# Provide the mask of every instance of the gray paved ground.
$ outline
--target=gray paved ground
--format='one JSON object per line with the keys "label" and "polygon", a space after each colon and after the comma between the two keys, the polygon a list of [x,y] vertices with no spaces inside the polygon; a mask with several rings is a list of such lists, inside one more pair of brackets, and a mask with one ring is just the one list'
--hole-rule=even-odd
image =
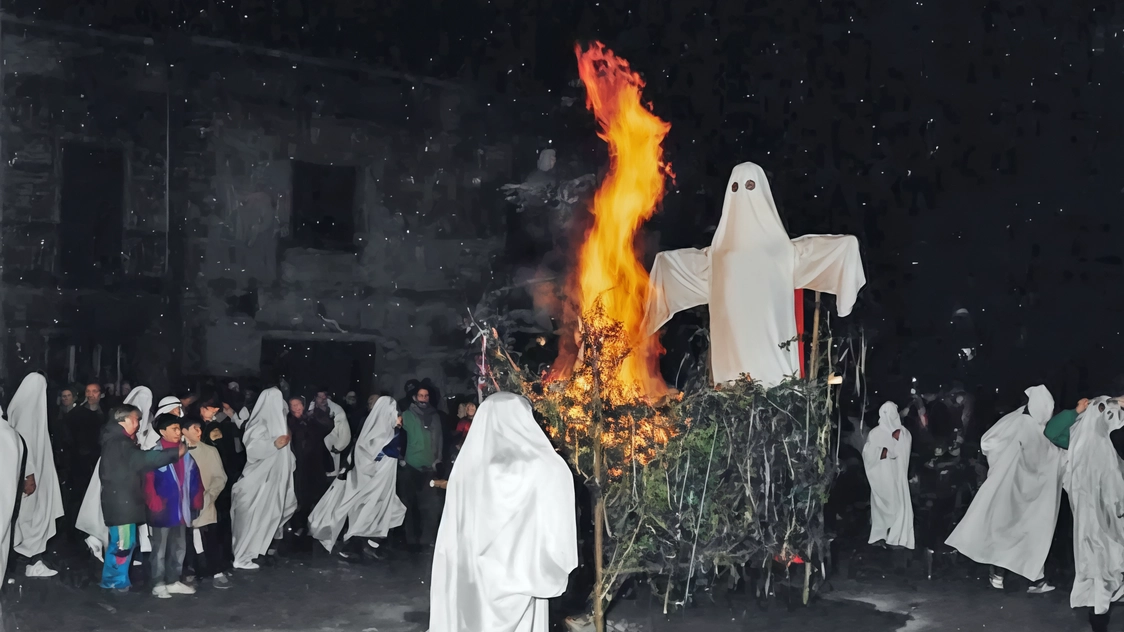
{"label": "gray paved ground", "polygon": [[[180,631],[218,629],[234,632],[328,631],[339,632],[423,632],[428,599],[428,564],[422,560],[402,559],[355,566],[322,555],[301,554],[252,573],[240,572],[234,577],[235,587],[222,592],[204,586],[196,596],[157,600],[142,592],[114,599],[80,578],[83,569],[72,569],[67,579],[23,580],[6,587],[3,599],[5,632],[28,632],[110,630],[125,632],[156,630]],[[614,616],[642,625],[645,632],[738,631],[803,632],[821,630],[865,632],[977,630],[991,632],[1043,630],[1066,632],[1087,629],[1082,616],[1067,607],[1067,585],[1049,596],[1024,595],[1025,585],[1012,581],[1006,592],[994,591],[978,576],[983,570],[968,564],[941,570],[929,581],[918,568],[883,577],[880,562],[859,558],[832,580],[812,606],[790,610],[777,601],[765,608],[736,594],[665,617],[660,603],[644,594],[617,607]],[[1124,621],[1116,621],[1113,629],[1124,629]],[[86,576],[93,577],[92,563]]]}

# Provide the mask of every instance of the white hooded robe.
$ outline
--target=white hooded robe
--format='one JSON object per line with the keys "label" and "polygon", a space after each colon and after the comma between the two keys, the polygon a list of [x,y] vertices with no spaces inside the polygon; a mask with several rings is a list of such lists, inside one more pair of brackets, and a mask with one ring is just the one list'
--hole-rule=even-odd
{"label": "white hooded robe", "polygon": [[1124,470],[1124,466],[1108,434],[1124,425],[1124,413],[1118,400],[1101,396],[1091,402],[1070,429],[1069,458],[1065,486],[1069,495],[1073,516],[1073,542],[1076,573],[1070,598],[1071,607],[1092,607],[1097,614],[1107,613],[1111,604],[1124,596]]}
{"label": "white hooded robe", "polygon": [[340,405],[328,398],[327,402],[330,414],[334,424],[332,432],[327,435],[324,440],[326,448],[330,451],[333,462],[333,472],[327,476],[334,476],[339,473],[341,455],[347,448],[351,441],[351,431],[346,412]]}
{"label": "white hooded robe", "polygon": [[573,475],[534,419],[528,400],[510,393],[496,393],[481,404],[451,473],[433,560],[429,632],[548,632],[548,599],[561,595],[578,560]]}
{"label": "white hooded robe", "polygon": [[[88,535],[85,541],[91,552],[99,561],[103,559],[103,553],[108,543],[108,528],[104,521],[101,502],[100,458],[94,469],[92,478],[87,487],[76,521],[76,528]],[[136,386],[131,391],[123,403],[137,407],[140,411],[140,421],[137,433],[138,443],[143,439],[150,447],[141,449],[149,449],[156,442],[151,439],[154,434],[158,441],[159,436],[151,427],[153,396],[150,389],[144,386]],[[150,552],[151,544],[146,531],[142,534],[138,527],[139,540],[142,552]],[[106,423],[113,423],[111,419]]]}
{"label": "white hooded robe", "polygon": [[797,336],[794,290],[805,289],[836,294],[839,316],[848,316],[866,280],[856,237],[848,235],[811,235],[790,239],[780,219],[766,176],[761,166],[748,162],[736,165],[727,184],[721,219],[709,248],[666,251],[656,255],[650,278],[645,327],[647,334],[652,335],[678,312],[700,305],[710,304],[710,359],[715,385],[733,381],[745,374],[769,388],[800,371],[798,346],[780,347]]}
{"label": "white hooded robe", "polygon": [[235,565],[242,566],[267,553],[273,540],[282,538],[284,526],[297,510],[293,479],[295,460],[289,445],[279,449],[274,444],[276,438],[289,435],[287,423],[287,409],[282,392],[275,387],[262,392],[246,425],[243,439],[247,455],[247,462],[241,477],[235,484],[232,491],[232,527]]}
{"label": "white hooded robe", "polygon": [[382,450],[393,438],[398,415],[396,400],[385,396],[378,400],[366,419],[354,449],[353,466],[344,480],[336,479],[311,513],[309,519],[309,534],[330,552],[346,522],[348,526],[344,539],[353,537],[382,538],[392,529],[403,524],[406,508],[396,494],[398,459],[386,457],[377,460]]}
{"label": "white hooded robe", "polygon": [[22,437],[27,447],[28,455],[25,476],[35,474],[36,492],[22,499],[15,535],[15,550],[26,558],[46,552],[47,543],[56,533],[56,520],[64,515],[61,491],[54,461],[54,454],[48,430],[47,384],[44,376],[38,373],[28,374],[15,393],[9,406],[8,420],[11,425]]}
{"label": "white hooded robe", "polygon": [[[870,431],[862,453],[864,464],[871,490],[871,530],[869,544],[885,541],[887,545],[909,549],[914,549],[914,534],[913,513],[908,478],[908,471],[912,439],[909,431],[902,426],[897,404],[887,401],[879,410],[879,425]],[[883,448],[887,450],[886,459],[881,458]],[[894,439],[893,432],[900,430],[898,439]]]}
{"label": "white hooded robe", "polygon": [[[24,455],[24,442],[17,431],[7,423],[0,423],[0,581],[5,577],[10,549],[9,545],[11,541],[13,531],[16,527],[12,519],[15,512],[15,505],[18,495],[18,490],[22,490],[21,467]],[[0,418],[4,413],[0,408]]]}
{"label": "white hooded robe", "polygon": [[962,520],[945,543],[976,562],[998,566],[1033,581],[1043,579],[1045,561],[1050,549],[1060,508],[1062,478],[1066,456],[1065,451],[1051,443],[1044,435],[1044,427],[1053,414],[1054,400],[1044,385],[1026,389],[1028,405],[1005,416],[983,435],[980,445],[989,465],[987,477]]}

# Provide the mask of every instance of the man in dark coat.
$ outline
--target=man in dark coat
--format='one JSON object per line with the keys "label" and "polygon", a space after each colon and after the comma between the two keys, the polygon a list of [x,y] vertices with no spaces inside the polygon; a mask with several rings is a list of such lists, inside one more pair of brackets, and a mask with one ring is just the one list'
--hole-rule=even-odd
{"label": "man in dark coat", "polygon": [[[96,382],[91,382],[85,386],[85,401],[72,409],[63,420],[59,429],[63,439],[60,477],[63,482],[62,490],[65,504],[65,517],[68,526],[72,527],[77,516],[87,487],[92,477],[100,455],[101,434],[106,421],[106,416],[101,403],[102,397],[101,386]],[[71,533],[76,536],[77,532],[72,529]]]}
{"label": "man in dark coat", "polygon": [[121,593],[129,592],[130,582],[128,574],[136,545],[137,525],[147,521],[147,511],[144,490],[144,474],[170,464],[183,457],[187,447],[182,443],[176,448],[142,451],[135,441],[140,419],[140,410],[130,405],[123,405],[111,411],[112,422],[106,424],[101,434],[101,448],[102,462],[99,470],[102,487],[101,502],[105,523],[109,530],[109,545],[105,553],[101,587]]}

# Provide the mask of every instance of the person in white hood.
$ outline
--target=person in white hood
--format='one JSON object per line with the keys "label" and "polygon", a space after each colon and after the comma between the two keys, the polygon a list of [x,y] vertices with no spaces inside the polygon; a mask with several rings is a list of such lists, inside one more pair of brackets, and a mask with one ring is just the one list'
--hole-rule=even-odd
{"label": "person in white hood", "polygon": [[975,561],[992,566],[990,580],[993,587],[1003,589],[1005,569],[1033,581],[1027,592],[1037,594],[1053,591],[1044,576],[1045,561],[1050,549],[1060,508],[1062,476],[1066,458],[1065,452],[1047,439],[1042,433],[1053,412],[1054,400],[1047,388],[1041,385],[1026,389],[1027,404],[1002,418],[983,435],[980,448],[988,461],[987,479],[973,500],[966,514],[945,543]]}
{"label": "person in white hood", "polygon": [[496,393],[482,403],[448,481],[446,502],[438,533],[433,562],[429,632],[548,632],[548,599],[561,595],[578,560],[574,486],[571,472],[534,419],[528,400],[510,393]]}
{"label": "person in white hood", "polygon": [[379,539],[387,537],[388,531],[403,524],[406,508],[396,494],[396,484],[398,461],[383,454],[383,449],[393,438],[398,419],[397,402],[387,395],[379,399],[368,415],[354,448],[351,467],[332,483],[331,487],[316,505],[309,518],[309,533],[330,553],[346,524],[345,542],[354,536]]}
{"label": "person in white hood", "polygon": [[[0,586],[4,582],[11,545],[13,541],[16,525],[13,519],[23,499],[35,492],[34,479],[26,476],[28,451],[24,441],[16,430],[7,423],[0,421]],[[4,413],[0,408],[0,418]]]}
{"label": "person in white hood", "polygon": [[871,529],[869,544],[883,542],[890,547],[914,549],[914,519],[908,480],[908,472],[912,439],[910,433],[902,425],[897,405],[893,402],[885,402],[879,410],[879,425],[870,431],[862,453],[864,464],[871,490]]}
{"label": "person in white hood", "polygon": [[1109,436],[1111,432],[1124,426],[1124,412],[1119,399],[1099,396],[1090,402],[1069,430],[1068,462],[1064,479],[1073,515],[1073,537],[1075,577],[1070,597],[1071,608],[1091,607],[1090,623],[1095,631],[1107,630],[1109,608],[1124,595],[1124,466]]}
{"label": "person in white hood", "polygon": [[55,465],[51,439],[48,432],[47,382],[42,374],[32,373],[26,376],[14,395],[9,407],[8,422],[22,437],[28,449],[28,458],[25,476],[34,476],[35,493],[23,499],[15,529],[15,552],[31,560],[24,571],[27,577],[52,577],[58,572],[47,567],[40,556],[46,551],[47,543],[56,533],[56,520],[64,515],[62,496]]}
{"label": "person in white hood", "polygon": [[286,419],[286,404],[280,390],[272,387],[262,392],[247,423],[244,438],[247,461],[241,477],[233,486],[232,505],[234,568],[242,570],[257,570],[259,566],[254,559],[269,552],[273,540],[282,538],[284,525],[291,519],[297,508],[293,476],[296,462],[289,446],[290,437]]}

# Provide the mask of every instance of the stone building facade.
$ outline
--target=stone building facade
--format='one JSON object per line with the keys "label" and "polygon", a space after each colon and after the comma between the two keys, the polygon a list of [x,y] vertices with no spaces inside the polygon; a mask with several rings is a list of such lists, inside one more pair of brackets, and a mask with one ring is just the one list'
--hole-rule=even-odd
{"label": "stone building facade", "polygon": [[269,380],[281,373],[295,386],[398,392],[407,377],[430,377],[452,393],[469,387],[462,320],[465,310],[502,270],[506,208],[497,186],[513,180],[513,155],[534,152],[532,137],[522,148],[515,116],[470,87],[197,37],[151,40],[3,17],[1,246],[2,368],[7,384],[31,370],[45,370],[55,384],[99,375],[104,383],[121,376],[165,392],[185,376],[214,375]]}

